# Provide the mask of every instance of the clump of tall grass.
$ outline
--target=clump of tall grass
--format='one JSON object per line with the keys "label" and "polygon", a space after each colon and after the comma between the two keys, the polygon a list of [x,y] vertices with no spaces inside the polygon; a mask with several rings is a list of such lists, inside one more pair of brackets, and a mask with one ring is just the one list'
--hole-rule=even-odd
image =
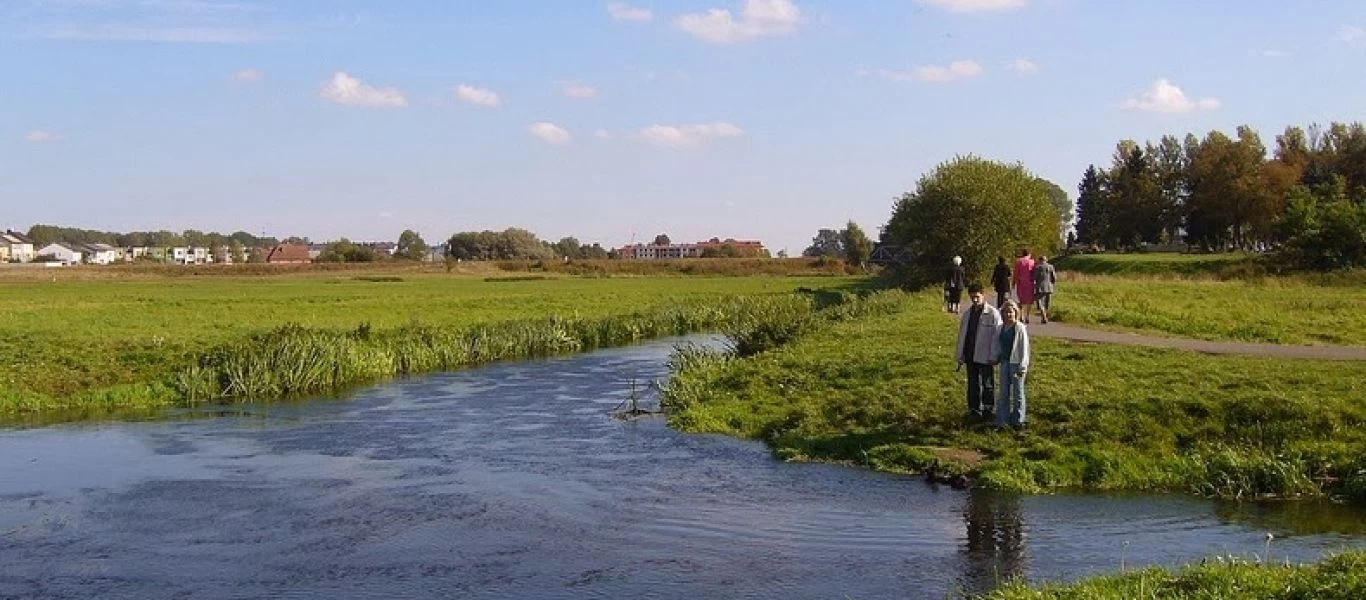
{"label": "clump of tall grass", "polygon": [[446,328],[416,323],[380,332],[364,324],[349,332],[289,325],[215,348],[175,375],[174,388],[189,401],[243,401],[266,400],[339,389],[347,386],[402,375],[453,369],[502,360],[544,357],[636,342],[644,339],[683,334],[719,327],[743,315],[765,312],[769,307],[806,302],[803,298],[788,295],[771,298],[736,297],[712,301],[684,303],[666,308],[601,318],[562,316],[500,322],[461,328]]}

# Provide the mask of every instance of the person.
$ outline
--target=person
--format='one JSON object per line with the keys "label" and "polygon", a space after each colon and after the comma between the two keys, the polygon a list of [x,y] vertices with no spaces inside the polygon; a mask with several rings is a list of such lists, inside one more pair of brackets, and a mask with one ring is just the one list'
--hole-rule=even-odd
{"label": "person", "polygon": [[[1035,303],[1041,318],[1041,324],[1049,323],[1048,310],[1051,305],[1051,297],[1054,292],[1056,281],[1056,270],[1048,261],[1047,256],[1041,256],[1033,271],[1033,282],[1035,294]],[[1026,314],[1026,322],[1028,322],[1028,314]]]}
{"label": "person", "polygon": [[992,283],[997,295],[996,307],[999,309],[1008,297],[1010,292],[1010,284],[1011,276],[1009,268],[1004,257],[998,256],[998,262],[993,271],[992,278]]}
{"label": "person", "polygon": [[945,284],[946,300],[948,311],[954,314],[959,314],[959,310],[966,277],[963,269],[961,265],[962,261],[961,257],[955,255],[952,260],[952,265],[947,274]]}
{"label": "person", "polygon": [[1019,257],[1014,264],[1014,275],[1017,303],[1024,308],[1023,316],[1027,324],[1029,308],[1034,301],[1033,277],[1032,273],[1035,265],[1028,249],[1021,249]]}
{"label": "person", "polygon": [[995,412],[995,424],[1001,428],[1008,426],[1018,429],[1024,427],[1026,416],[1026,404],[1025,383],[1030,365],[1030,344],[1026,326],[1018,321],[1020,312],[1019,306],[1009,300],[1000,311],[1002,322],[998,335],[996,360],[1001,366],[1000,383]]}
{"label": "person", "polygon": [[959,368],[967,365],[967,399],[969,415],[978,419],[987,419],[991,416],[994,393],[994,367],[998,353],[998,331],[1002,323],[1000,313],[987,303],[981,286],[973,283],[968,289],[971,305],[960,320],[956,357]]}

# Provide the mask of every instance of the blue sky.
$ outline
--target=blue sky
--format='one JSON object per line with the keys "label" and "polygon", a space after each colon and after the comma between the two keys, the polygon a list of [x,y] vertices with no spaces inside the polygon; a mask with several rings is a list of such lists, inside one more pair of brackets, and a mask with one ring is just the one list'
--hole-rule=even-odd
{"label": "blue sky", "polygon": [[524,226],[551,240],[567,234],[613,246],[665,232],[683,242],[715,236],[762,239],[770,248],[800,252],[817,229],[855,220],[872,233],[887,219],[893,199],[939,162],[965,152],[1018,162],[1072,192],[1087,163],[1107,162],[1116,140],[1254,125],[1269,145],[1286,124],[1363,119],[1366,98],[1366,4],[1356,0],[1244,0],[1111,2],[1096,0],[689,0],[580,1],[138,0],[0,0],[0,228],[49,223],[113,230],[188,228],[351,239],[394,239],[403,228],[417,229],[432,243],[460,230]]}

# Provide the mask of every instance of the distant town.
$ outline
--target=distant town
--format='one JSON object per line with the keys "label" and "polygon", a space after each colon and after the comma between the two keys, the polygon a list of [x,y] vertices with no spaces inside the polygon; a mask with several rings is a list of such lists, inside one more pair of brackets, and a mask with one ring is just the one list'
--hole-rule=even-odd
{"label": "distant town", "polygon": [[708,258],[762,258],[771,256],[760,241],[716,237],[693,243],[674,243],[663,233],[648,243],[635,243],[608,249],[596,243],[584,244],[569,236],[555,243],[538,239],[529,231],[513,228],[502,231],[463,232],[455,234],[446,242],[430,246],[414,231],[404,231],[396,242],[339,240],[320,244],[298,236],[282,240],[239,232],[230,235],[196,232],[143,232],[124,234],[36,225],[27,232],[7,230],[0,236],[0,264],[40,266],[107,265],[130,263],[150,263],[180,265],[236,264],[303,264],[315,262],[368,262],[386,260],[405,260],[435,262],[450,260],[586,259],[669,260]]}

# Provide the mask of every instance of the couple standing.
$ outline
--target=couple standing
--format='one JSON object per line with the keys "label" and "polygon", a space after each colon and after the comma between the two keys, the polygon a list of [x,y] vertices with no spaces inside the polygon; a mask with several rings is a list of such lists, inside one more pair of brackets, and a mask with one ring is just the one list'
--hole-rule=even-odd
{"label": "couple standing", "polygon": [[[1025,381],[1030,363],[1030,344],[1027,329],[1019,320],[1020,310],[1015,301],[1005,300],[999,311],[987,303],[981,285],[973,284],[968,289],[971,304],[960,320],[956,358],[959,367],[967,365],[967,397],[969,413],[977,419],[990,419],[993,413],[996,427],[1024,427],[1026,412]],[[1000,364],[1000,391],[992,407],[995,386],[993,367]]]}

